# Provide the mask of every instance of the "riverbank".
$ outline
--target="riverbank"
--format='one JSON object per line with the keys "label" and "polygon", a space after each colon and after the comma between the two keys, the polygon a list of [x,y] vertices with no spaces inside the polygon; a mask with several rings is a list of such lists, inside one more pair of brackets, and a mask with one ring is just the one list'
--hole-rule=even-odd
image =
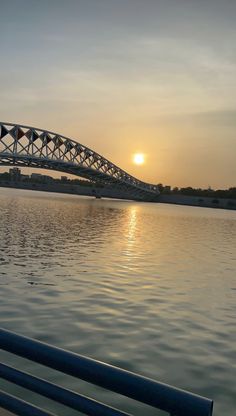
{"label": "riverbank", "polygon": [[85,196],[89,196],[97,198],[103,198],[101,197],[107,198],[126,199],[130,199],[130,194],[122,190],[122,194],[118,190],[99,187],[79,185],[75,184],[46,183],[36,183],[38,182],[32,183],[25,182],[5,181],[0,181],[0,187],[9,188],[40,191],[56,193],[72,194]]}
{"label": "riverbank", "polygon": [[[88,186],[54,183],[30,183],[24,182],[4,181],[0,181],[0,187],[11,188],[49,192],[89,196],[97,198],[105,198],[130,199],[129,193],[125,194],[125,191],[122,191],[122,195],[116,189],[100,188],[96,188],[92,186]],[[194,206],[212,208],[236,210],[236,200],[223,198],[191,196],[178,194],[161,194],[159,197],[157,202],[170,204]]]}
{"label": "riverbank", "polygon": [[162,203],[193,206],[212,208],[214,208],[236,210],[236,200],[234,199],[218,198],[212,197],[206,197],[192,196],[177,194],[161,194],[159,198],[159,202]]}

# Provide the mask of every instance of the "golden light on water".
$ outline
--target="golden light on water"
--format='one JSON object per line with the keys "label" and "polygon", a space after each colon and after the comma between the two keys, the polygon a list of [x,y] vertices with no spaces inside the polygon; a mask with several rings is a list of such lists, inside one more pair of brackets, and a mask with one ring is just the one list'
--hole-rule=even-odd
{"label": "golden light on water", "polygon": [[134,248],[136,238],[137,226],[137,216],[138,210],[136,206],[131,206],[127,212],[126,220],[125,222],[125,226],[126,234],[125,232],[126,237],[126,241],[127,245],[125,250],[126,260],[131,261],[134,255]]}
{"label": "golden light on water", "polygon": [[133,155],[133,161],[136,165],[140,165],[144,164],[145,160],[145,158],[144,154],[140,153],[137,153]]}

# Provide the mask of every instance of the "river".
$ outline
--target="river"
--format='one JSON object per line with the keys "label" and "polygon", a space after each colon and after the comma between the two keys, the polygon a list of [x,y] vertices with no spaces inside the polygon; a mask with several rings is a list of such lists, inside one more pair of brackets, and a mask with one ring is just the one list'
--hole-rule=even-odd
{"label": "river", "polygon": [[[101,199],[97,200],[84,197],[1,188],[0,193],[0,325],[5,328],[141,374],[214,399],[215,403],[214,416],[233,415],[236,407],[236,249],[236,212],[213,209]],[[1,352],[6,362],[85,394],[90,394],[94,397],[139,416],[163,414],[152,409],[57,372]],[[66,412],[32,394],[32,400],[37,404],[43,404],[62,415]],[[1,381],[8,391],[27,397],[28,392]],[[66,411],[67,415],[75,415],[73,411]]]}

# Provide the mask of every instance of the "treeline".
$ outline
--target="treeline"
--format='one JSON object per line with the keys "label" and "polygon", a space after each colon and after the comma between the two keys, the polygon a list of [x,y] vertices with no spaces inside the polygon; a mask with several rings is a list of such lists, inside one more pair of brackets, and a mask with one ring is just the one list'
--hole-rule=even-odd
{"label": "treeline", "polygon": [[175,187],[172,189],[168,186],[163,186],[162,184],[158,184],[159,189],[161,193],[166,194],[178,194],[192,196],[206,197],[217,198],[236,199],[236,187],[232,187],[228,189],[223,189],[214,190],[210,188],[206,189],[188,187],[182,188]]}

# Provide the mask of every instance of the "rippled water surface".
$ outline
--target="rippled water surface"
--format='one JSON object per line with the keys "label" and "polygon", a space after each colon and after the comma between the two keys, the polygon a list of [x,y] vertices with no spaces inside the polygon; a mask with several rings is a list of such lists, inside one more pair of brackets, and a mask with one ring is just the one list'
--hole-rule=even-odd
{"label": "rippled water surface", "polygon": [[[0,320],[3,327],[127,369],[147,376],[215,399],[215,416],[233,415],[236,407],[236,329],[236,212],[211,209],[120,201],[87,199],[81,197],[4,189],[0,189]],[[63,382],[65,386],[93,396],[138,415],[156,415],[156,411],[56,372],[1,352],[7,362],[56,382]],[[1,382],[11,391],[26,397],[24,390]],[[31,395],[35,403],[46,403],[49,409],[59,410],[51,403]],[[74,415],[74,412],[58,410],[59,414]]]}

